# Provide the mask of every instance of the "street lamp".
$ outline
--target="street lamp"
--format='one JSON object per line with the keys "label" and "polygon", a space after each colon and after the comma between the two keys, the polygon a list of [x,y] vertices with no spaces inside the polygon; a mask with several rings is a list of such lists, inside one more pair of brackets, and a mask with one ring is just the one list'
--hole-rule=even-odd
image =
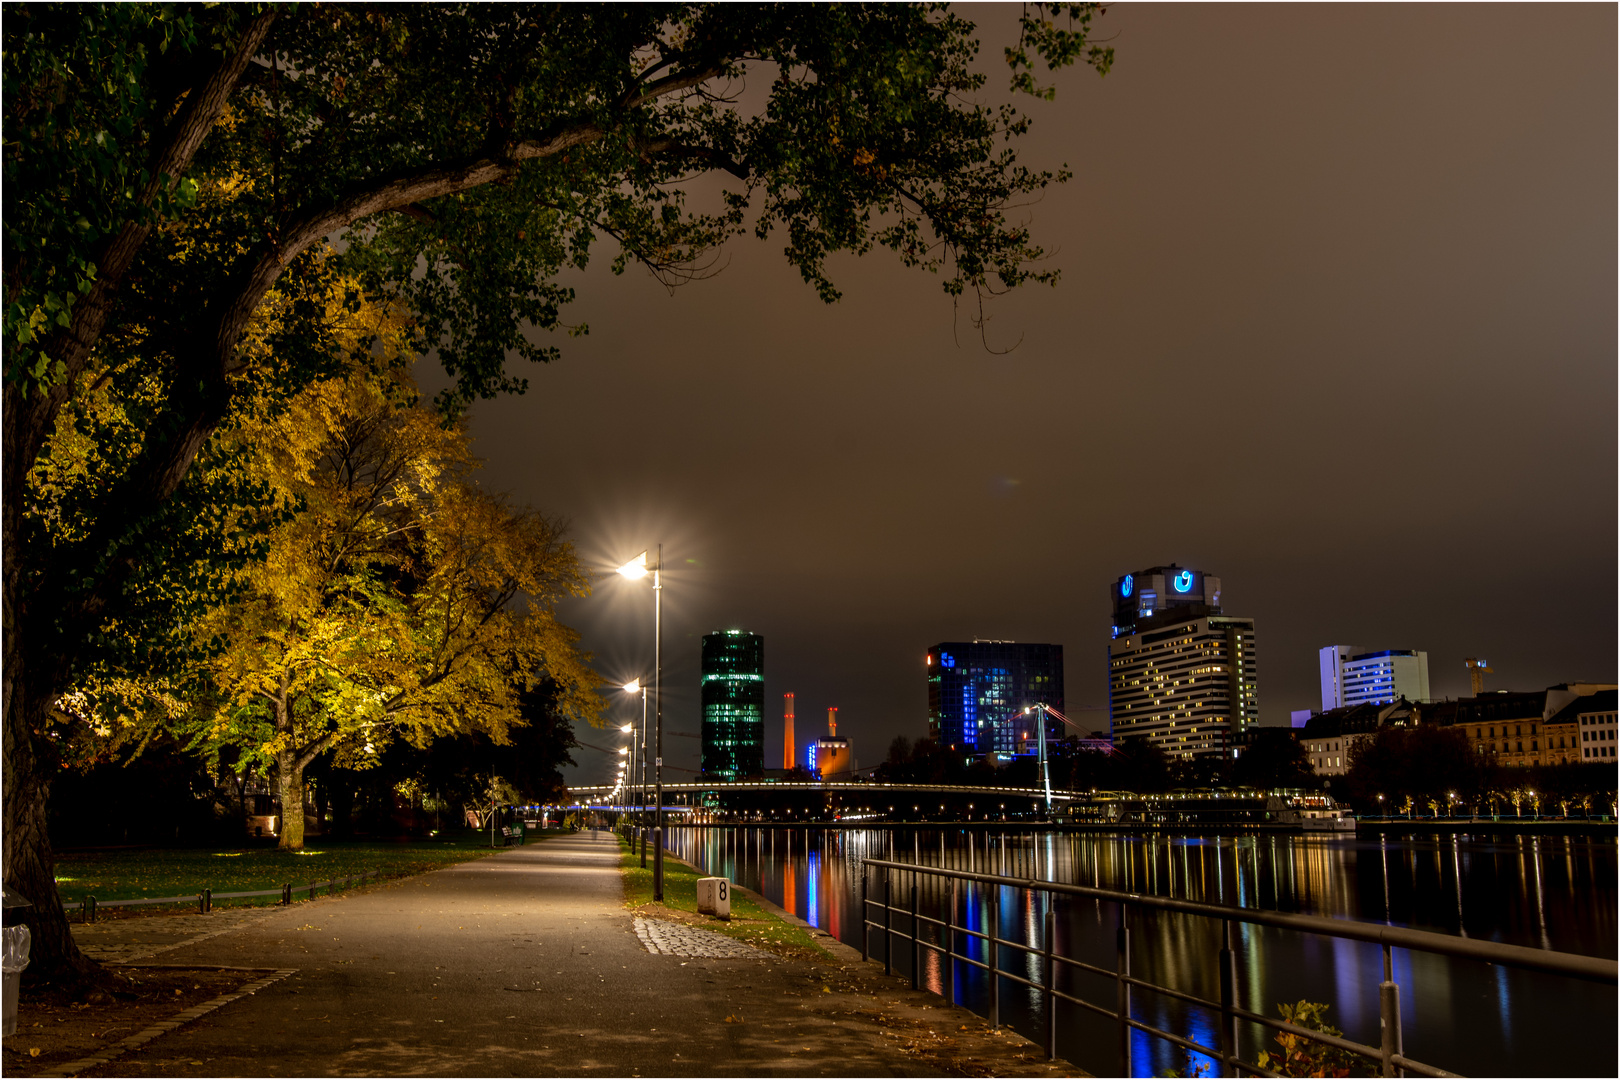
{"label": "street lamp", "polygon": [[653,699],[654,737],[654,781],[656,805],[654,816],[654,836],[653,900],[659,902],[663,901],[663,831],[662,758],[661,638],[661,573],[662,553],[661,544],[657,548],[656,562],[649,568],[646,550],[616,569],[618,573],[629,580],[638,580],[652,573],[655,602],[655,661]]}
{"label": "street lamp", "polygon": [[640,852],[641,867],[645,869],[647,843],[645,823],[645,792],[647,744],[646,734],[647,714],[647,693],[641,679],[637,678],[621,686],[624,691],[631,694],[640,694],[642,703],[642,715],[640,731],[640,755],[634,759],[639,770],[639,779],[633,779],[632,783],[637,793],[641,835]]}

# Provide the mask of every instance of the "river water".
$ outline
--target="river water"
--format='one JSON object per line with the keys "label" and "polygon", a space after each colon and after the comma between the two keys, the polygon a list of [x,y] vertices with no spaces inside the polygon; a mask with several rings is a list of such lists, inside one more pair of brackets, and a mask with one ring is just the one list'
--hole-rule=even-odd
{"label": "river water", "polygon": [[[993,831],[981,828],[805,829],[683,826],[672,830],[670,847],[681,859],[755,890],[855,948],[862,947],[861,866],[865,858],[881,858],[1193,900],[1371,922],[1607,958],[1617,956],[1617,848],[1614,838],[1449,836],[1371,837],[1272,834],[1188,836]],[[1406,950],[1394,950],[1406,1055],[1466,1075],[1617,1075],[1617,995],[1614,987]],[[1382,958],[1378,946],[1240,924],[1235,948],[1240,1005],[1276,1017],[1279,1002],[1328,1002],[1327,1020],[1352,1039],[1377,1046]],[[1132,974],[1206,998],[1218,999],[1219,923],[1177,913],[1132,913]],[[1069,896],[1049,900],[1006,888],[1001,899],[1001,937],[1039,943],[1048,903],[1056,915],[1058,951],[1112,971],[1119,912],[1115,904]],[[1121,1060],[1113,1021],[1059,1002],[1058,1053],[1094,1075],[1119,1075]],[[1135,1018],[1216,1046],[1216,1016],[1202,1008],[1138,989],[1132,1006]],[[989,1010],[984,972],[925,948],[920,962],[922,983],[982,1014]],[[1132,1033],[1132,1073],[1152,1077],[1213,1065],[1144,1032]],[[1003,1022],[1042,1042],[1040,995],[1003,979],[1000,1004]],[[1112,1009],[1115,984],[1098,976],[1064,971],[1058,989]],[[957,900],[955,922],[984,932],[991,916],[985,892],[965,889]],[[1001,968],[1039,982],[1040,958],[1005,949]],[[1273,1036],[1246,1023],[1239,1034],[1242,1057],[1252,1062]],[[943,916],[951,901],[948,885],[923,890],[921,910]],[[909,950],[896,941],[895,970],[909,974]],[[872,955],[882,959],[882,929],[872,932]],[[974,942],[967,955],[983,962],[984,947]],[[870,899],[882,899],[875,872]],[[910,903],[898,886],[894,905]]]}

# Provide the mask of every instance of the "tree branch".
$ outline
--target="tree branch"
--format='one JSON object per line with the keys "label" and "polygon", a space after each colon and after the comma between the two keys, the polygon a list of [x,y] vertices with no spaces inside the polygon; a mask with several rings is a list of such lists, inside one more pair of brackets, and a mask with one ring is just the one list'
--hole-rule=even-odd
{"label": "tree branch", "polygon": [[[54,427],[54,419],[71,392],[104,328],[114,294],[153,226],[149,220],[127,222],[111,241],[97,262],[96,278],[89,293],[74,304],[70,326],[46,341],[44,351],[65,367],[65,374],[46,390],[31,393],[20,445],[7,447],[8,454],[19,454],[22,475],[31,469],[44,442]],[[155,153],[149,170],[150,178],[137,200],[142,209],[150,209],[161,191],[174,188],[203,141],[213,127],[251,59],[265,39],[277,12],[268,7],[247,26],[233,53],[223,58],[201,87],[195,86],[166,132],[169,140]]]}

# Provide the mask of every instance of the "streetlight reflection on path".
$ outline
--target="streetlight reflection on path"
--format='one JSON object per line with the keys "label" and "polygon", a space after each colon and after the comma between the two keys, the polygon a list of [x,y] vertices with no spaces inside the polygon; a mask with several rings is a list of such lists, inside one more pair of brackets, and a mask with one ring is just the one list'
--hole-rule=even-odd
{"label": "streetlight reflection on path", "polygon": [[661,543],[657,548],[657,557],[652,566],[648,567],[648,551],[644,552],[617,568],[618,573],[630,580],[638,580],[652,573],[655,602],[655,653],[653,699],[654,735],[654,775],[655,803],[653,836],[654,856],[653,881],[653,899],[660,903],[663,899],[663,811],[662,778],[661,617]]}

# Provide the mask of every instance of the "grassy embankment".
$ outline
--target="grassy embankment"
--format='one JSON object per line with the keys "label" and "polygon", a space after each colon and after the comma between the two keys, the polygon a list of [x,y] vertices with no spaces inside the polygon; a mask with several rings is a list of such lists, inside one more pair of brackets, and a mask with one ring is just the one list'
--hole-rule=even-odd
{"label": "grassy embankment", "polygon": [[653,902],[651,852],[647,868],[641,868],[639,857],[622,835],[618,835],[625,892],[625,905],[634,912],[645,916],[670,918],[722,933],[756,947],[781,955],[807,959],[826,959],[827,953],[818,946],[805,928],[785,921],[759,904],[749,895],[737,889],[731,890],[731,921],[696,914],[696,881],[707,875],[666,852],[664,862],[664,899],[661,905]]}
{"label": "grassy embankment", "polygon": [[[490,849],[488,831],[465,831],[437,838],[394,842],[325,841],[314,837],[303,852],[285,852],[272,848],[137,849],[64,853],[57,858],[56,870],[59,895],[70,904],[92,894],[100,902],[148,897],[192,896],[207,888],[215,893],[277,889],[290,882],[296,890],[311,883],[376,871],[381,879],[404,877],[475,859],[506,849]],[[278,903],[278,896],[214,901],[216,906]],[[142,907],[121,910],[139,913],[166,909]],[[547,834],[530,832],[529,843]]]}

